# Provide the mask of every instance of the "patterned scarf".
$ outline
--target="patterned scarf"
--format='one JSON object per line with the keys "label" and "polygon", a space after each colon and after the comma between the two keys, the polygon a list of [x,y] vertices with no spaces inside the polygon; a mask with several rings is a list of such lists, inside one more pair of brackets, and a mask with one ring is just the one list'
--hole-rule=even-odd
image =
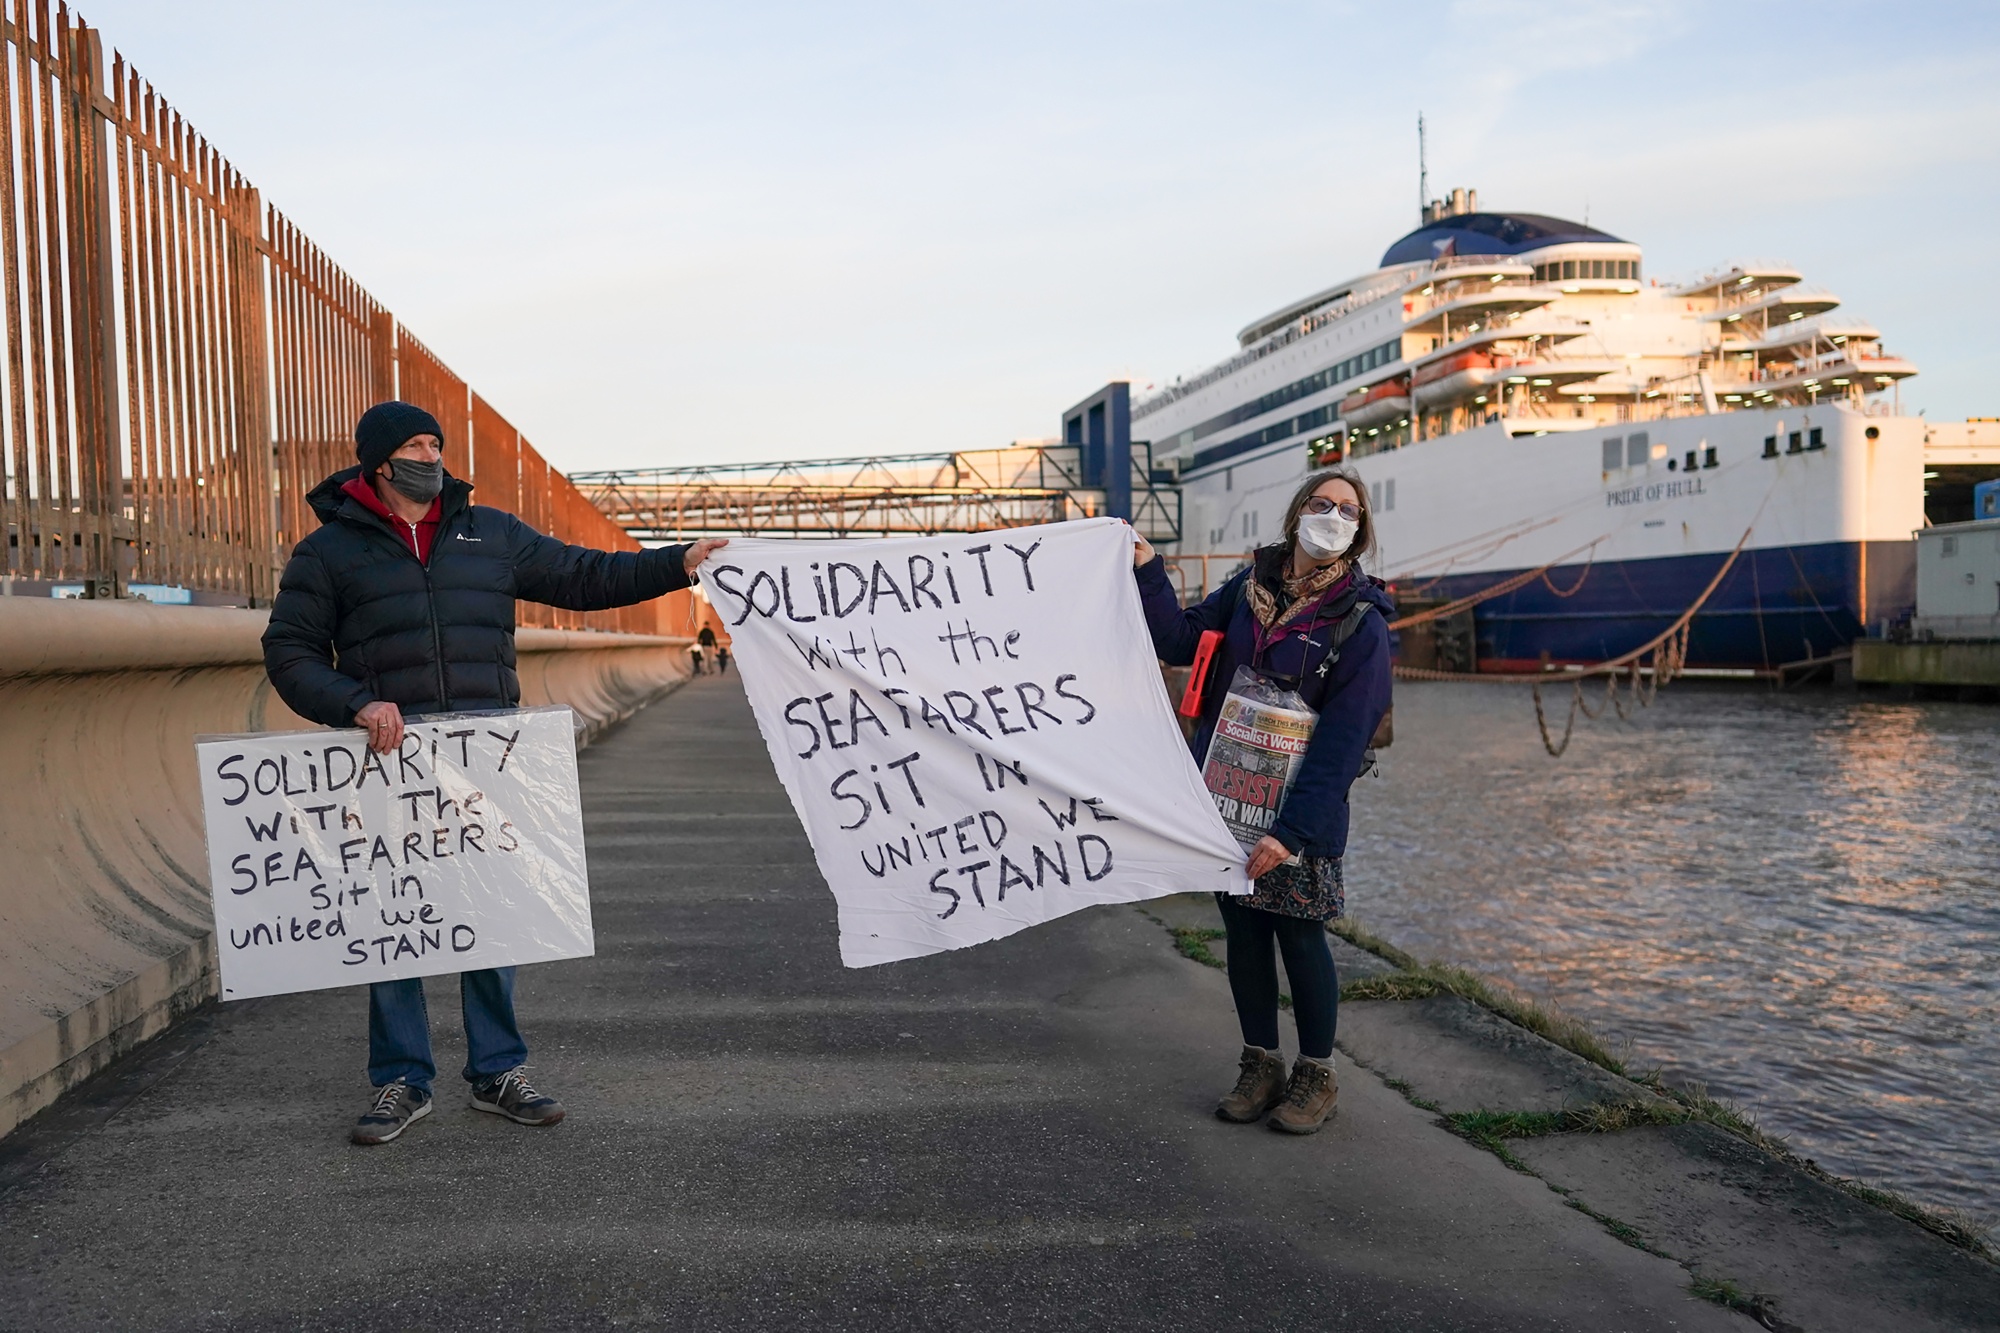
{"label": "patterned scarf", "polygon": [[1350,576],[1351,564],[1340,558],[1297,579],[1290,575],[1288,555],[1282,576],[1282,587],[1289,600],[1281,610],[1273,594],[1256,575],[1256,571],[1246,580],[1245,591],[1258,625],[1267,631],[1280,629],[1319,604]]}

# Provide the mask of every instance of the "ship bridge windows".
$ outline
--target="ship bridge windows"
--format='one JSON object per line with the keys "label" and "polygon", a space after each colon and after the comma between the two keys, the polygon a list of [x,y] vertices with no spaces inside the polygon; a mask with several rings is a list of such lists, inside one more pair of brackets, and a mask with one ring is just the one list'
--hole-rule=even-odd
{"label": "ship bridge windows", "polygon": [[1605,280],[1637,281],[1640,277],[1640,261],[1627,259],[1567,259],[1536,265],[1533,272],[1537,282]]}

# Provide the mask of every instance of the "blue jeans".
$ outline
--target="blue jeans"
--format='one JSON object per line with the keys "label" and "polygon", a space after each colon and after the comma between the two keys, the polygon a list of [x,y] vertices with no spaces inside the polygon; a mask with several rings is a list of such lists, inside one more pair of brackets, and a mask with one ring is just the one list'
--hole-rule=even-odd
{"label": "blue jeans", "polygon": [[[436,1072],[431,1049],[427,1004],[421,977],[371,984],[369,1014],[369,1075],[372,1086],[381,1087],[399,1079],[429,1092]],[[504,967],[460,974],[461,1004],[469,1054],[462,1077],[474,1083],[493,1078],[525,1062],[528,1050],[516,1022],[513,1001],[515,967]]]}

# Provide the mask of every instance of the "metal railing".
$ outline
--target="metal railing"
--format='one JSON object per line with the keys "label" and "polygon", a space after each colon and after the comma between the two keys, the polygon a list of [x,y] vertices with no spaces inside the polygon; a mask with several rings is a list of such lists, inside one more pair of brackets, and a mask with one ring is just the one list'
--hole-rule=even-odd
{"label": "metal railing", "polygon": [[1164,556],[1165,569],[1183,606],[1192,606],[1204,600],[1239,570],[1251,563],[1251,553],[1236,554],[1224,553]]}
{"label": "metal railing", "polygon": [[[637,549],[499,415],[275,208],[116,54],[107,69],[98,31],[48,0],[0,0],[0,299],[6,303],[0,365],[1,575],[10,594],[121,596],[132,583],[172,585],[204,599],[267,604],[290,547],[318,523],[304,497],[324,477],[353,462],[351,427],[369,403],[397,396],[430,409],[445,426],[448,468],[477,485],[481,502],[503,506],[564,540],[603,547]],[[522,624],[652,632],[661,613],[653,606],[584,614],[522,605]]]}

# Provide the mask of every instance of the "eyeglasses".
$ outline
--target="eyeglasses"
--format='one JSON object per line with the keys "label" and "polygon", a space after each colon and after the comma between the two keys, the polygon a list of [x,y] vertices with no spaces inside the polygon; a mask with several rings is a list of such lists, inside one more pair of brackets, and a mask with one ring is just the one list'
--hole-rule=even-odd
{"label": "eyeglasses", "polygon": [[1336,502],[1322,496],[1314,496],[1307,499],[1303,506],[1303,513],[1318,515],[1337,512],[1339,516],[1352,522],[1359,522],[1364,514],[1361,507],[1355,502]]}

